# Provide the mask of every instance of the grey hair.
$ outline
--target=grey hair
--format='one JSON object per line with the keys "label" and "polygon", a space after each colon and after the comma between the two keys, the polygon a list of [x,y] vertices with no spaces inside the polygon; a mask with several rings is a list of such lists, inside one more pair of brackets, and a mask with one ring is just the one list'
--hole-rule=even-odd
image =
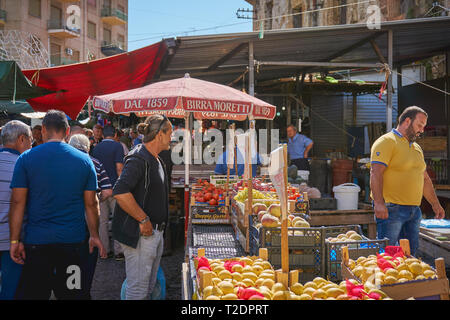
{"label": "grey hair", "polygon": [[70,137],[69,144],[75,148],[86,152],[89,152],[90,147],[90,143],[89,140],[86,135],[82,134],[76,134]]}
{"label": "grey hair", "polygon": [[22,135],[29,137],[33,136],[30,127],[26,124],[21,121],[17,120],[11,120],[6,124],[2,127],[1,134],[2,141],[4,145],[12,144],[16,143],[17,139]]}

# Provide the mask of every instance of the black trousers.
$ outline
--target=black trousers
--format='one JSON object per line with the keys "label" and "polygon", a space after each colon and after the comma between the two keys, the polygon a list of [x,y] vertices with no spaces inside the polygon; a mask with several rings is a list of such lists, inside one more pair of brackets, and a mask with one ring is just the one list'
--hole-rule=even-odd
{"label": "black trousers", "polygon": [[305,170],[310,171],[310,166],[308,160],[309,159],[302,158],[298,158],[300,159],[295,159],[291,160],[291,165],[295,165],[298,169],[299,170]]}
{"label": "black trousers", "polygon": [[57,244],[35,245],[25,245],[25,261],[16,294],[16,299],[23,300],[48,300],[51,295],[51,291],[54,290],[55,295],[58,299],[67,300],[76,300],[89,299],[88,274],[86,271],[86,246],[83,242],[78,244]]}

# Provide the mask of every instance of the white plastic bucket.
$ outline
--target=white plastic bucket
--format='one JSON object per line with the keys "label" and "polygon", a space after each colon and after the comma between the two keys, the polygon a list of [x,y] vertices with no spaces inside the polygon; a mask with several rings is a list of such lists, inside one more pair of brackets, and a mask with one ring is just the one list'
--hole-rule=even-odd
{"label": "white plastic bucket", "polygon": [[351,183],[346,183],[338,186],[333,187],[334,196],[337,201],[337,210],[358,210],[358,195],[361,189],[358,185]]}
{"label": "white plastic bucket", "polygon": [[308,181],[309,177],[310,171],[306,170],[298,170],[297,172],[297,176],[303,180]]}

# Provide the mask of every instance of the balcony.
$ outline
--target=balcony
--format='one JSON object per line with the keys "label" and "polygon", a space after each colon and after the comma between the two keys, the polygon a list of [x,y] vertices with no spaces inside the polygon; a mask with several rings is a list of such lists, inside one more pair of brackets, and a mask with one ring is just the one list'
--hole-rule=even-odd
{"label": "balcony", "polygon": [[1,10],[0,8],[0,25],[4,25],[6,24],[7,12],[5,10]]}
{"label": "balcony", "polygon": [[67,65],[76,63],[80,62],[69,58],[62,57],[60,60],[60,64],[63,65]]}
{"label": "balcony", "polygon": [[123,12],[120,10],[114,8],[108,7],[103,7],[101,11],[101,18],[103,22],[108,24],[111,25],[123,25],[127,23],[128,19],[127,15]]}
{"label": "balcony", "polygon": [[124,49],[124,45],[123,43],[107,41],[102,41],[101,52],[106,56],[110,56],[126,52]]}
{"label": "balcony", "polygon": [[70,28],[63,23],[62,21],[54,20],[48,20],[47,28],[49,35],[54,36],[61,39],[70,38],[75,38],[80,36],[80,29],[74,29]]}

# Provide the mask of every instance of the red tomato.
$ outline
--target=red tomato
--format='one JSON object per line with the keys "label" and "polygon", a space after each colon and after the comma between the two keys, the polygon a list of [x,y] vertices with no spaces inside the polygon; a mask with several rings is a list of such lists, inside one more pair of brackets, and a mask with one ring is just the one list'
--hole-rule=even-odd
{"label": "red tomato", "polygon": [[204,197],[205,201],[207,201],[211,200],[212,196],[212,194],[208,192],[209,193],[206,193]]}
{"label": "red tomato", "polygon": [[216,199],[212,199],[209,201],[209,205],[217,205],[217,200]]}
{"label": "red tomato", "polygon": [[205,202],[205,199],[203,197],[199,197],[198,200],[200,202]]}
{"label": "red tomato", "polygon": [[213,194],[213,198],[217,201],[219,198],[219,194],[215,193]]}

